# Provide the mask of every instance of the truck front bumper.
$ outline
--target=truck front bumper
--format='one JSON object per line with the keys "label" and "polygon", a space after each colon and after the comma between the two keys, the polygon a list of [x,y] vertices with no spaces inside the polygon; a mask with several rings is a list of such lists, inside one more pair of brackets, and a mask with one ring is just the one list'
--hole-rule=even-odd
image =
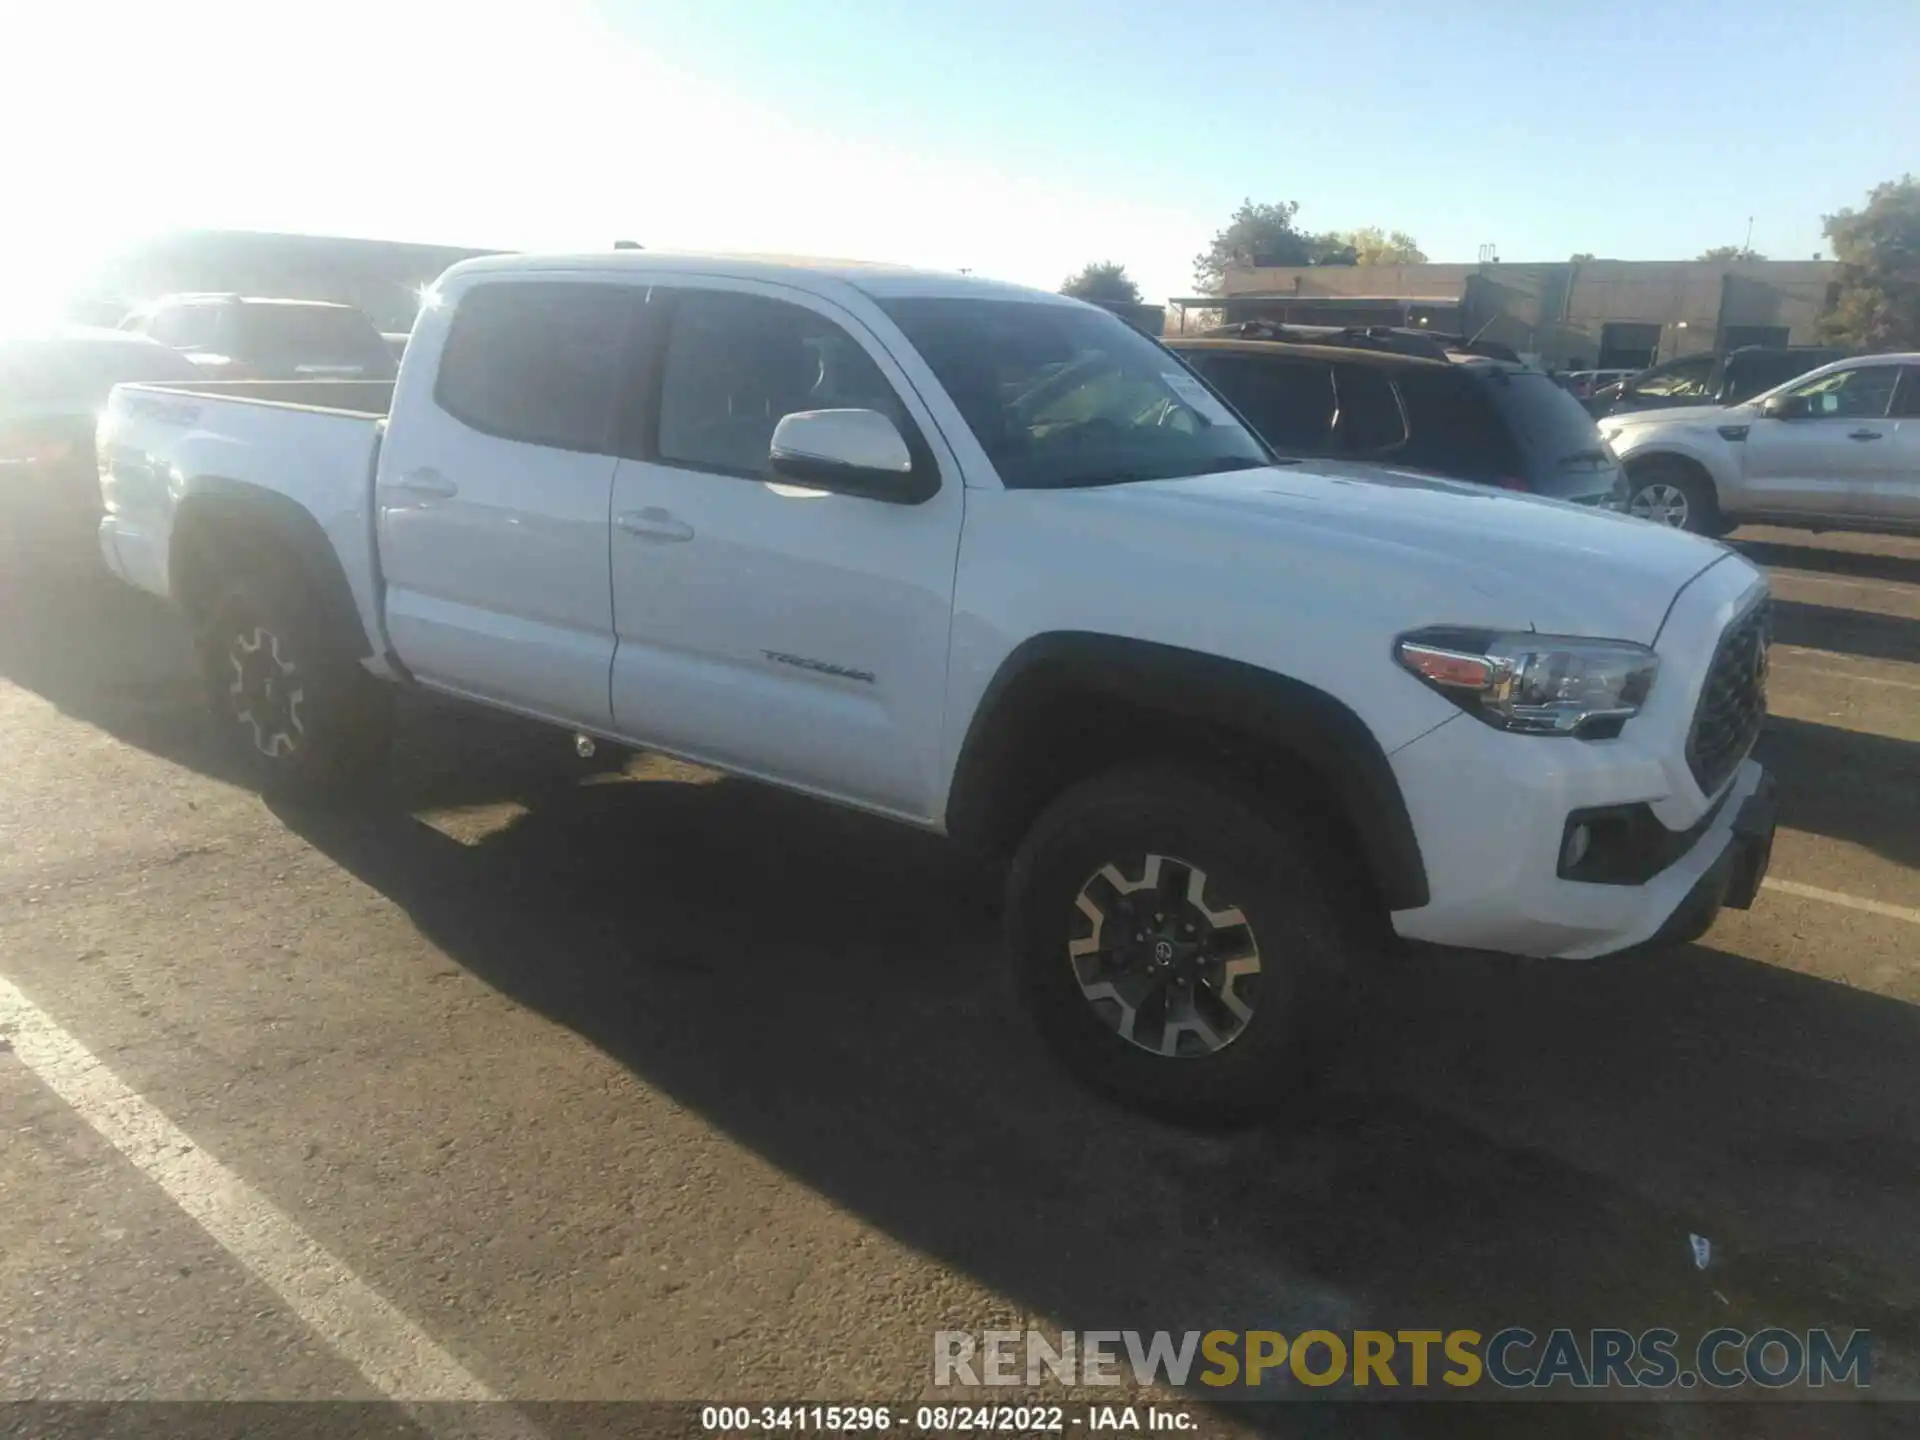
{"label": "truck front bumper", "polygon": [[[1393,913],[1393,926],[1403,937],[1436,943],[1547,958],[1589,959],[1654,943],[1678,943],[1701,935],[1722,906],[1750,907],[1770,858],[1776,815],[1772,780],[1755,760],[1744,760],[1722,792],[1690,814],[1679,813],[1664,766],[1613,741],[1594,745],[1505,735],[1464,717],[1440,727],[1393,757],[1429,872],[1430,904]],[[1569,821],[1607,807],[1650,806],[1668,831],[1659,869],[1634,883],[1598,883],[1564,877]]]}

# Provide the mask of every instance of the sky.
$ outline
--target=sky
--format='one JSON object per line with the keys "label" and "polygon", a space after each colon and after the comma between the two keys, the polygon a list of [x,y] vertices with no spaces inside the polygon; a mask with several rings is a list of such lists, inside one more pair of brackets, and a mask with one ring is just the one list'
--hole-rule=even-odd
{"label": "sky", "polygon": [[1434,260],[1470,261],[1489,243],[1503,260],[1668,259],[1745,240],[1772,258],[1808,258],[1824,247],[1820,218],[1920,164],[1920,35],[1904,0],[1607,1],[1455,0],[1253,0],[1203,9],[1155,0],[464,0],[163,0],[0,0],[0,119],[9,220],[0,230],[0,316],[50,305],[92,262],[146,234],[196,226],[306,231],[518,249],[603,248],[622,238],[654,248],[811,253],[958,269],[1050,288],[1091,260],[1123,262],[1152,301],[1193,293],[1192,260],[1243,199],[1298,201],[1302,227],[1405,229]]}

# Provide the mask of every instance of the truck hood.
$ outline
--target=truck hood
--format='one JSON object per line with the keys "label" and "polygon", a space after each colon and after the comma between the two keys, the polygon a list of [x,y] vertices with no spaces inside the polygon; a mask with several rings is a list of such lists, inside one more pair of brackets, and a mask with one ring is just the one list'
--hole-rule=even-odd
{"label": "truck hood", "polygon": [[1736,423],[1745,406],[1706,405],[1648,409],[1607,415],[1597,422],[1604,431],[1619,427],[1641,428],[1657,425],[1690,424],[1695,425]]}
{"label": "truck hood", "polygon": [[1653,642],[1674,597],[1689,580],[1734,553],[1717,542],[1612,512],[1369,464],[1313,461],[1307,464],[1114,486],[1094,492],[1111,504],[1150,512],[1169,525],[1217,528],[1223,557],[1256,539],[1272,544],[1273,563],[1340,575],[1340,584],[1419,592],[1423,609],[1444,604],[1449,613],[1408,617],[1410,622],[1486,625]]}

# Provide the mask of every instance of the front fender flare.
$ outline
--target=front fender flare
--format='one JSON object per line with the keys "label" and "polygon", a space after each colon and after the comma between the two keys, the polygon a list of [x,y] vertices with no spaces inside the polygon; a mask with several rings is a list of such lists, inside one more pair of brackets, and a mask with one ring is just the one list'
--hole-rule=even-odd
{"label": "front fender flare", "polygon": [[1270,746],[1318,774],[1354,835],[1378,893],[1389,910],[1418,908],[1429,901],[1427,875],[1410,814],[1386,753],[1367,724],[1344,702],[1312,685],[1251,664],[1154,642],[1083,632],[1057,632],[1029,638],[1008,655],[981,698],[959,752],[946,811],[948,830],[961,843],[990,850],[1006,845],[1021,809],[1040,803],[1036,796],[1004,793],[1025,774],[1017,758],[1023,737],[1046,729],[1043,719],[1051,697],[1100,695],[1181,730]]}

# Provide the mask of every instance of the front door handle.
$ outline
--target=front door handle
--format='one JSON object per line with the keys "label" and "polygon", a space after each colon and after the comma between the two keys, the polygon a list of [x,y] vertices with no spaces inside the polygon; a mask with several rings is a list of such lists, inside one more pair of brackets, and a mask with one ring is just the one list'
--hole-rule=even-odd
{"label": "front door handle", "polygon": [[636,511],[622,512],[616,518],[616,523],[622,531],[641,539],[663,542],[684,542],[692,539],[695,533],[692,527],[678,520],[667,511],[657,507],[649,507]]}
{"label": "front door handle", "polygon": [[1882,438],[1883,432],[1865,429],[1850,432],[1849,438],[1855,441],[1872,441]]}
{"label": "front door handle", "polygon": [[426,498],[451,498],[459,492],[457,484],[432,467],[420,467],[402,473],[392,481],[387,482],[384,488]]}

